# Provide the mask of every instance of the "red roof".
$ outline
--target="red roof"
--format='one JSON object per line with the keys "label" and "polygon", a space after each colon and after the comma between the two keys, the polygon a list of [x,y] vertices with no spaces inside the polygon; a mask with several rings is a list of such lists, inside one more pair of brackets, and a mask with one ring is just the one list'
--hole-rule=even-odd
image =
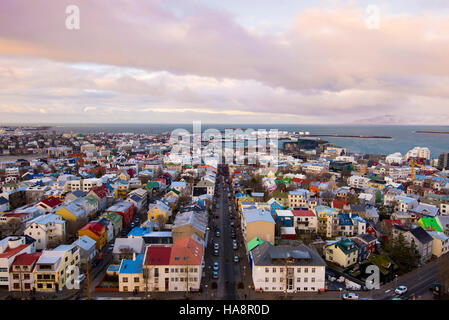
{"label": "red roof", "polygon": [[105,198],[107,195],[109,190],[104,184],[98,187],[94,187],[90,190],[93,192],[100,198]]}
{"label": "red roof", "polygon": [[394,219],[384,219],[386,220],[382,220],[387,224],[388,227],[392,227],[394,225],[400,225],[401,227],[402,223],[400,220]]}
{"label": "red roof", "polygon": [[309,210],[292,210],[293,215],[296,216],[315,216],[315,213],[313,211]]}
{"label": "red roof", "polygon": [[339,209],[343,209],[344,206],[347,205],[347,202],[343,200],[333,200],[332,204],[333,208]]}
{"label": "red roof", "polygon": [[7,213],[2,216],[4,217],[8,217],[12,218],[16,217],[18,218],[32,214],[33,213]]}
{"label": "red roof", "polygon": [[50,207],[53,208],[62,203],[59,199],[53,196],[50,197],[46,199],[41,201],[41,202]]}
{"label": "red roof", "polygon": [[36,252],[34,253],[23,253],[19,255],[16,256],[14,261],[12,264],[12,266],[18,265],[21,266],[27,265],[28,266],[33,265],[39,258],[42,254],[42,252]]}
{"label": "red roof", "polygon": [[104,226],[98,222],[90,222],[80,229],[81,230],[89,230],[96,234],[97,236],[101,236],[101,235],[104,231]]}
{"label": "red roof", "polygon": [[9,258],[15,255],[30,245],[28,244],[23,244],[17,247],[12,249],[8,247],[4,252],[0,254],[0,258]]}
{"label": "red roof", "polygon": [[170,257],[172,249],[171,246],[164,245],[160,246],[161,245],[156,245],[154,246],[152,245],[147,248],[145,260],[144,264],[147,265],[169,265],[170,261]]}

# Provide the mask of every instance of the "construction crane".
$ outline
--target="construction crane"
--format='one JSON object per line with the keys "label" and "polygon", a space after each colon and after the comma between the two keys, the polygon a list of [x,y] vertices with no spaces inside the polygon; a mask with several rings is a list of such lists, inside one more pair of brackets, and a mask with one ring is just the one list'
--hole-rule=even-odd
{"label": "construction crane", "polygon": [[411,176],[410,174],[411,180],[412,185],[414,182],[414,170],[415,166],[421,167],[423,166],[419,164],[414,160],[416,159],[411,159]]}

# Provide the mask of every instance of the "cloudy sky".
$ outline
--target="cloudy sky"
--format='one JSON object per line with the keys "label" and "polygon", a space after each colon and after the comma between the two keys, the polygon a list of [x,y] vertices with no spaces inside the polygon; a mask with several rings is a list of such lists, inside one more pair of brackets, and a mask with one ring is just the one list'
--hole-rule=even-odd
{"label": "cloudy sky", "polygon": [[[189,123],[194,120],[210,123],[359,124],[426,124],[447,125],[449,121],[449,0],[394,0],[388,1],[366,0],[194,0],[0,0],[0,123],[80,123]],[[66,6],[75,4],[80,9],[80,30],[66,29]],[[375,11],[368,9],[373,5],[380,10],[377,29]]]}

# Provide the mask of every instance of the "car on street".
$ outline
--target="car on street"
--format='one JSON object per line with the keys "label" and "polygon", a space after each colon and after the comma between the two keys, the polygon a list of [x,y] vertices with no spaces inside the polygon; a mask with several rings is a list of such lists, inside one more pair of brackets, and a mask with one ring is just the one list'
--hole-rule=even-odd
{"label": "car on street", "polygon": [[214,243],[214,249],[218,250],[219,248],[219,243]]}
{"label": "car on street", "polygon": [[231,234],[231,238],[234,238],[232,239],[236,238],[236,233],[233,231]]}
{"label": "car on street", "polygon": [[236,240],[234,239],[232,243],[232,246],[234,250],[238,249],[238,245]]}
{"label": "car on street", "polygon": [[232,221],[230,223],[231,228],[232,227],[236,224]]}
{"label": "car on street", "polygon": [[343,295],[343,299],[346,300],[358,300],[359,298],[359,296],[355,293],[347,292],[349,293],[344,293]]}
{"label": "car on street", "polygon": [[219,263],[218,262],[214,262],[213,266],[213,270],[216,271],[220,270],[219,269]]}
{"label": "car on street", "polygon": [[215,234],[216,237],[220,237],[220,231],[216,231]]}
{"label": "car on street", "polygon": [[78,286],[85,280],[86,276],[84,274],[80,274],[78,278],[78,279],[75,280],[75,282]]}
{"label": "car on street", "polygon": [[214,249],[213,251],[213,255],[215,256],[219,256],[219,250],[218,249]]}
{"label": "car on street", "polygon": [[234,262],[237,263],[239,262],[239,258],[236,254],[234,257]]}
{"label": "car on street", "polygon": [[214,279],[218,279],[218,275],[219,275],[217,271],[213,271],[213,277]]}
{"label": "car on street", "polygon": [[112,251],[114,247],[114,244],[111,244],[108,248],[109,251]]}
{"label": "car on street", "polygon": [[99,264],[100,260],[96,259],[92,261],[91,265],[93,268],[97,266]]}
{"label": "car on street", "polygon": [[405,286],[399,286],[395,289],[395,293],[399,295],[402,295],[406,293],[407,291],[407,287]]}

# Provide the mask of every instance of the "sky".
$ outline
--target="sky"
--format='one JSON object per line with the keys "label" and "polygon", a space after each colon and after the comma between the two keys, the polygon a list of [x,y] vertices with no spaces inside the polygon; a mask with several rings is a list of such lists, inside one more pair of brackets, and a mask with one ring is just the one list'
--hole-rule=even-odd
{"label": "sky", "polygon": [[[94,0],[1,0],[0,5],[0,123],[190,123],[199,119],[202,123],[319,124],[356,124],[447,125],[449,120],[449,1],[445,0],[302,0]],[[80,28],[72,31],[66,27],[68,5],[76,5],[79,9]]]}

